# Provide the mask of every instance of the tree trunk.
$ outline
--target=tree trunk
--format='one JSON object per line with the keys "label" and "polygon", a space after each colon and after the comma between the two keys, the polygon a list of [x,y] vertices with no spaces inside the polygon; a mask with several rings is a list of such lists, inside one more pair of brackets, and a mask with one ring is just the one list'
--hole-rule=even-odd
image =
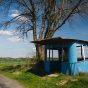
{"label": "tree trunk", "polygon": [[41,45],[36,44],[36,56],[38,60],[38,62],[42,60],[44,60],[44,46],[39,46]]}
{"label": "tree trunk", "polygon": [[[38,60],[39,61],[44,60],[44,46],[43,46],[36,44],[36,56]],[[42,17],[42,22],[41,29],[39,35],[39,40],[42,40],[43,38],[44,27],[45,21],[45,16]]]}

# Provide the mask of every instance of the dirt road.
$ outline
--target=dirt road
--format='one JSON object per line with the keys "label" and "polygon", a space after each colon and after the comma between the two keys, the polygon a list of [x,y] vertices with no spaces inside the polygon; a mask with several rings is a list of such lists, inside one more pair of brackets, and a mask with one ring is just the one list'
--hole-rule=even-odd
{"label": "dirt road", "polygon": [[9,78],[2,75],[0,75],[0,88],[26,88],[24,87],[19,83],[15,80]]}

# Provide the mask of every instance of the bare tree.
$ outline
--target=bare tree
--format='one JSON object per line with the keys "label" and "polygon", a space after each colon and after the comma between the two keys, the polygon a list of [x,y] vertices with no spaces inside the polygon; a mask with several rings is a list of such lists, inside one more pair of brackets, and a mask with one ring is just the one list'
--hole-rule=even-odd
{"label": "bare tree", "polygon": [[[33,31],[33,40],[35,41],[49,38],[53,38],[52,37],[55,33],[58,30],[69,20],[72,18],[75,20],[74,17],[75,15],[82,16],[86,16],[88,13],[88,0],[1,0],[0,3],[1,3],[0,6],[4,8],[5,11],[7,11],[12,7],[15,5],[16,8],[17,6],[17,10],[21,13],[19,15],[9,20],[4,22],[4,26],[7,27],[5,26],[16,24],[16,30],[20,33],[22,37],[27,36],[27,34],[31,31]],[[44,56],[44,46],[41,46],[37,44],[35,44],[37,53],[36,54],[38,58],[38,60],[41,60]]]}

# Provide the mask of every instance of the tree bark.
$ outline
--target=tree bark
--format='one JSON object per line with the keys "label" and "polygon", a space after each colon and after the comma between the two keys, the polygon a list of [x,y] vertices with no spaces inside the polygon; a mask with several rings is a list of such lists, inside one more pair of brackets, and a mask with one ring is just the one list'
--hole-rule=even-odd
{"label": "tree bark", "polygon": [[39,46],[41,45],[36,44],[36,55],[38,62],[42,60],[44,60],[44,46]]}

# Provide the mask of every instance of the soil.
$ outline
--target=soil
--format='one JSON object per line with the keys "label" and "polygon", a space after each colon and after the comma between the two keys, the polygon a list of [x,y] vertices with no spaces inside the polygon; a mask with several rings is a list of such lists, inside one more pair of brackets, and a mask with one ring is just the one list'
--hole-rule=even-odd
{"label": "soil", "polygon": [[0,75],[0,88],[26,88],[17,81],[9,78],[2,75]]}

